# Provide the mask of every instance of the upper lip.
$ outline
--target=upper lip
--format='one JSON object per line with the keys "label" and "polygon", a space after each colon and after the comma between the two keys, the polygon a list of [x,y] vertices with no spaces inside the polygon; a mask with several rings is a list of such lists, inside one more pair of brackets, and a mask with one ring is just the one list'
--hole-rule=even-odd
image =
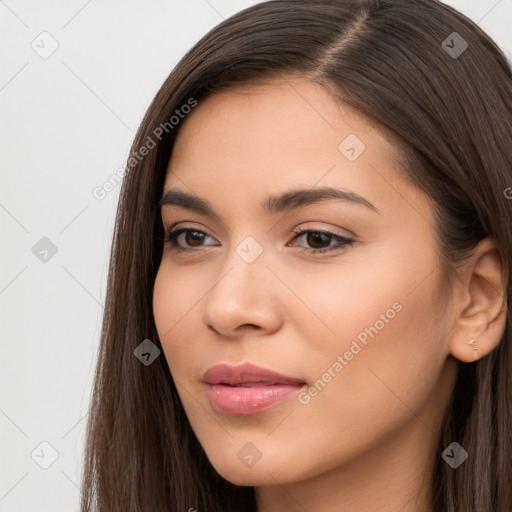
{"label": "upper lip", "polygon": [[282,375],[270,370],[248,363],[244,363],[236,366],[225,364],[218,364],[208,369],[204,374],[202,378],[203,382],[213,385],[220,384],[234,385],[253,384],[271,385],[274,384],[286,384],[293,385],[306,384],[300,379],[294,378]]}

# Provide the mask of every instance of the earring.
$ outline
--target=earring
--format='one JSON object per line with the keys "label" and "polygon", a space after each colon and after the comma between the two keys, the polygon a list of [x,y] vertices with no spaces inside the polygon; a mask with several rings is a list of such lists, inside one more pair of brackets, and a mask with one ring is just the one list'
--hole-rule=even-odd
{"label": "earring", "polygon": [[476,345],[476,341],[475,339],[472,339],[466,343],[470,345],[473,347],[474,355],[475,359],[476,358],[478,353],[478,349]]}

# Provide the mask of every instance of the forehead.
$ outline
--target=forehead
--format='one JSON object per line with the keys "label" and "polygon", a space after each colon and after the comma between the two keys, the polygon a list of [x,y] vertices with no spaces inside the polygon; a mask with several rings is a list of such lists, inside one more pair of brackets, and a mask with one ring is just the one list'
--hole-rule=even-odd
{"label": "forehead", "polygon": [[398,151],[371,119],[337,100],[325,88],[299,77],[284,80],[272,80],[260,85],[246,85],[215,92],[201,101],[181,123],[168,168],[164,190],[173,187],[204,197],[212,197],[212,202],[223,208],[228,202],[242,210],[252,203],[259,204],[264,198],[290,188],[330,186],[347,189],[366,197],[373,203],[400,210],[425,200],[420,192],[405,181],[397,163]]}
{"label": "forehead", "polygon": [[282,174],[287,169],[299,172],[306,167],[328,165],[326,170],[336,163],[345,164],[344,167],[357,167],[357,161],[346,158],[354,155],[342,153],[355,144],[355,151],[365,159],[370,157],[380,162],[385,158],[390,159],[394,148],[374,127],[370,121],[349,107],[335,100],[323,87],[303,79],[292,78],[284,80],[272,80],[260,85],[250,85],[238,86],[214,93],[199,102],[197,106],[181,123],[168,169],[187,171],[188,175],[203,168],[207,160],[210,172],[227,172],[231,169],[263,172],[263,168]]}

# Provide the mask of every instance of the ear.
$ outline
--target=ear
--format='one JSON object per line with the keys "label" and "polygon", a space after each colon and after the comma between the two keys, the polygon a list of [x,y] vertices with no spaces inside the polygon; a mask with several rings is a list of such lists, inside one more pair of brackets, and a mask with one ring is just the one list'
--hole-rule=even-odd
{"label": "ear", "polygon": [[[483,357],[495,349],[499,344],[505,330],[507,311],[507,271],[504,267],[499,248],[492,238],[484,238],[474,249],[471,255],[458,272],[459,279],[454,283],[454,323],[450,341],[450,355],[464,362],[472,362]],[[471,340],[475,340],[474,345],[468,344]],[[473,346],[477,347],[477,352],[474,351]]]}

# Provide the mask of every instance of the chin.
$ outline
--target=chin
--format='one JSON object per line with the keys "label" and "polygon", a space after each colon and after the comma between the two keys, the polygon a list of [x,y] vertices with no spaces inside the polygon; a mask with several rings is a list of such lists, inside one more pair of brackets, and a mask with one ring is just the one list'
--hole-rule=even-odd
{"label": "chin", "polygon": [[235,485],[242,486],[266,486],[280,484],[287,484],[302,480],[300,475],[293,472],[291,465],[283,461],[270,460],[264,461],[263,457],[252,467],[243,467],[243,464],[237,458],[234,464],[230,461],[222,461],[218,463],[215,461],[211,461],[214,468],[224,479]]}

